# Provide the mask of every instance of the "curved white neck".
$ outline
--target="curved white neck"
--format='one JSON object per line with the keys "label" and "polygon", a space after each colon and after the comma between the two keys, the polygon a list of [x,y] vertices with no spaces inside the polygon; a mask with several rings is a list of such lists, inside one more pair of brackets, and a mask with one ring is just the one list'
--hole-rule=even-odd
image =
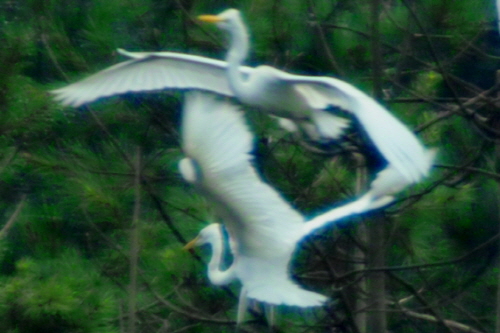
{"label": "curved white neck", "polygon": [[211,283],[215,285],[225,285],[231,282],[235,277],[234,266],[234,260],[230,267],[223,271],[220,270],[220,265],[223,253],[223,245],[222,236],[220,238],[210,243],[212,247],[212,256],[208,265],[208,276]]}
{"label": "curved white neck", "polygon": [[235,22],[235,29],[229,31],[229,36],[230,40],[228,53],[227,54],[226,60],[228,64],[228,73],[229,83],[231,88],[237,97],[240,97],[247,92],[246,82],[243,76],[239,70],[247,56],[249,49],[249,37],[245,26],[242,21]]}

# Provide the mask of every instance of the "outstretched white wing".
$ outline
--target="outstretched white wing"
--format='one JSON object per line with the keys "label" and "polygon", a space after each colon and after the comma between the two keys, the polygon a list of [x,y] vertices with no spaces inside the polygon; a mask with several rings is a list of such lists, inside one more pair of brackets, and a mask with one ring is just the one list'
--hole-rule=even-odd
{"label": "outstretched white wing", "polygon": [[[411,182],[417,182],[427,175],[429,169],[424,157],[426,151],[412,132],[376,101],[352,85],[335,78],[300,76],[273,69],[273,73],[278,79],[293,85],[297,93],[301,95],[311,108],[317,110],[313,114],[316,128],[321,133],[328,133],[327,136],[336,137],[347,124],[340,122],[337,117],[319,110],[332,106],[336,106],[354,114],[385,159]],[[123,50],[119,52],[133,59],[118,64],[97,73],[87,78],[52,92],[61,103],[69,105],[79,106],[103,97],[129,92],[141,92],[168,89],[199,89],[227,96],[234,96],[229,86],[226,70],[227,62],[204,57],[170,52],[128,52]],[[245,75],[251,75],[253,68],[241,66],[240,71]],[[266,95],[266,87],[261,87],[262,95]],[[279,102],[280,96],[271,96]],[[259,100],[255,100],[255,105],[259,106]],[[286,104],[286,99],[281,102]]]}
{"label": "outstretched white wing", "polygon": [[427,151],[414,134],[385,108],[372,98],[360,90],[348,83],[334,78],[326,77],[313,77],[288,74],[280,71],[279,75],[282,80],[294,85],[296,89],[312,108],[319,108],[324,109],[330,106],[335,106],[353,114],[358,120],[377,148],[387,161],[391,165],[412,183],[416,183],[428,174],[431,165],[427,161],[426,155]]}
{"label": "outstretched white wing", "polygon": [[[100,98],[131,92],[147,92],[168,89],[199,89],[227,96],[234,96],[228,84],[226,73],[226,62],[205,57],[171,52],[129,52],[120,49],[118,52],[132,59],[117,64],[70,85],[53,91],[55,99],[66,105],[77,107],[94,101]],[[252,69],[247,67],[242,67],[242,73],[249,73]]]}
{"label": "outstretched white wing", "polygon": [[[368,191],[359,198],[351,202],[332,209],[307,221],[304,226],[304,234],[308,234],[317,229],[350,215],[359,214],[380,208],[390,203],[394,200],[394,195],[398,193],[413,183],[404,176],[392,165],[388,165],[387,167],[378,173],[376,177],[372,182]],[[424,162],[427,168],[431,167],[437,151],[433,149],[426,151],[424,155]]]}
{"label": "outstretched white wing", "polygon": [[187,157],[181,164],[181,171],[186,178],[195,184],[198,188],[213,204],[235,242],[238,254],[253,257],[270,258],[290,255],[302,233],[303,217],[297,212],[271,187],[262,181],[251,164],[252,136],[246,124],[242,113],[234,104],[210,94],[195,91],[186,93],[186,100],[183,113],[182,130],[183,149]]}

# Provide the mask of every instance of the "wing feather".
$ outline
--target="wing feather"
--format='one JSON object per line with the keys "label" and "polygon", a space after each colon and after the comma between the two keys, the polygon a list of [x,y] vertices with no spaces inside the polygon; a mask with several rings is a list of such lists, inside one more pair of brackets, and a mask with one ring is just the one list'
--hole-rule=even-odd
{"label": "wing feather", "polygon": [[375,100],[360,90],[348,83],[334,78],[326,77],[310,77],[290,74],[280,71],[278,74],[281,79],[295,85],[299,85],[299,90],[311,108],[326,108],[331,105],[339,107],[353,114],[358,120],[377,148],[387,161],[411,182],[416,183],[428,174],[430,167],[426,157],[428,152],[413,133],[406,126]]}
{"label": "wing feather", "polygon": [[248,165],[251,158],[250,153],[253,147],[253,137],[247,127],[242,112],[232,103],[223,100],[211,94],[193,91],[186,93],[184,109],[182,116],[182,146],[186,155],[194,159],[202,167],[202,171],[208,175],[222,173],[234,166]]}
{"label": "wing feather", "polygon": [[[234,96],[229,86],[226,74],[226,62],[205,57],[171,52],[140,52],[136,53],[121,51],[121,53],[131,58],[131,59],[112,66],[75,83],[52,91],[56,99],[64,104],[77,107],[101,98],[129,92],[139,92],[154,91],[166,89],[200,89],[227,96]],[[242,72],[248,74],[252,69],[248,67],[242,67]]]}
{"label": "wing feather", "polygon": [[[103,97],[129,92],[140,92],[167,89],[200,89],[227,96],[233,96],[226,74],[226,62],[199,56],[170,52],[129,52],[121,50],[120,53],[132,59],[108,68],[78,82],[52,92],[61,103],[69,105],[79,106]],[[378,149],[388,162],[412,182],[417,182],[429,172],[428,166],[425,162],[426,151],[413,133],[375,100],[353,86],[338,79],[322,77],[310,77],[290,74],[274,69],[273,73],[280,79],[293,84],[312,109],[325,108],[330,105],[337,106],[354,114]],[[241,70],[243,74],[250,75],[254,69],[242,65]],[[324,125],[318,128],[327,133],[329,126]],[[346,125],[341,123],[339,130]]]}
{"label": "wing feather", "polygon": [[295,248],[295,244],[302,234],[303,217],[268,184],[264,183],[251,164],[252,136],[244,120],[243,114],[233,104],[205,93],[192,91],[187,93],[182,125],[183,148],[187,156],[196,162],[200,176],[196,186],[214,205],[238,247],[237,252],[247,256],[268,257],[288,255]]}

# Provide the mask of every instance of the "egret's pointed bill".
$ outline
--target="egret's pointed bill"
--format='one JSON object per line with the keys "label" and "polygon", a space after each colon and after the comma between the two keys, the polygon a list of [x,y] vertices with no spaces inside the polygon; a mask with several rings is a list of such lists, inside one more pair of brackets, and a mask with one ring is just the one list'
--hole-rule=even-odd
{"label": "egret's pointed bill", "polygon": [[183,248],[184,250],[188,250],[192,249],[192,248],[197,246],[197,243],[199,239],[199,236],[196,237],[187,243]]}
{"label": "egret's pointed bill", "polygon": [[220,17],[216,15],[200,15],[199,14],[198,19],[204,22],[211,23],[215,23],[223,21],[223,18]]}

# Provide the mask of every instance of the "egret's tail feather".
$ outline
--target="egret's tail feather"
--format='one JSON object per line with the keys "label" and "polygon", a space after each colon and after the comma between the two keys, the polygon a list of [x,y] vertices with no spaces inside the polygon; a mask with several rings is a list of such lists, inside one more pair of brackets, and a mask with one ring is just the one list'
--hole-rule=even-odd
{"label": "egret's tail feather", "polygon": [[253,299],[270,304],[277,305],[284,305],[304,307],[321,306],[328,298],[324,296],[304,289],[290,279],[288,265],[291,254],[286,254],[282,256],[261,258],[257,257],[239,256],[236,262],[235,267],[236,274],[241,281],[247,297]]}
{"label": "egret's tail feather", "polygon": [[321,306],[326,302],[327,298],[326,296],[313,292],[304,289],[289,280],[285,280],[276,285],[273,285],[271,289],[267,283],[260,286],[252,286],[248,292],[247,297],[270,304],[277,305],[283,305],[305,307]]}

